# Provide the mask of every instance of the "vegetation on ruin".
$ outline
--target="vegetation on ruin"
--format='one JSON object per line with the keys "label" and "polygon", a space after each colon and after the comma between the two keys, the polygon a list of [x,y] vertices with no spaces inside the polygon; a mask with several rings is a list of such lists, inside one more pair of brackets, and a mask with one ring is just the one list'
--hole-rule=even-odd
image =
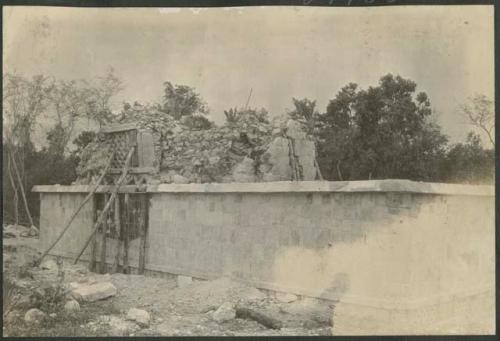
{"label": "vegetation on ruin", "polygon": [[[14,169],[6,151],[11,153],[16,161],[32,215],[37,218],[39,209],[38,196],[30,191],[34,184],[71,184],[79,174],[85,174],[102,168],[102,155],[108,152],[98,144],[97,129],[105,124],[135,122],[140,126],[173,138],[176,134],[192,135],[195,130],[201,139],[207,138],[213,146],[226,144],[217,142],[217,138],[229,139],[234,132],[244,132],[243,136],[251,142],[264,146],[283,126],[283,117],[287,116],[302,123],[307,134],[315,141],[320,169],[324,179],[335,181],[398,178],[420,181],[483,184],[494,184],[494,117],[493,102],[481,94],[464,100],[458,112],[469,122],[470,132],[465,141],[451,144],[436,122],[430,99],[426,93],[418,91],[418,86],[414,81],[390,74],[381,77],[378,84],[364,89],[353,83],[348,84],[337,92],[322,111],[312,99],[292,99],[293,109],[287,113],[270,113],[264,108],[228,108],[224,113],[226,121],[220,128],[210,118],[208,105],[194,87],[163,83],[163,96],[159,102],[151,104],[125,103],[119,112],[112,112],[111,102],[123,88],[123,83],[111,68],[104,76],[91,81],[62,81],[43,76],[28,78],[15,74],[4,74],[4,99],[3,178],[4,221],[26,223],[27,219],[22,206],[20,189],[14,180]],[[32,135],[37,125],[41,124],[48,113],[55,119],[46,136],[47,146],[35,149]],[[219,180],[218,167],[201,160],[197,170],[206,169],[207,181]],[[207,154],[207,160],[224,160],[223,154],[218,153]],[[86,122],[89,129],[81,131],[76,122]],[[482,132],[487,138],[483,143],[477,132]],[[184,133],[179,132],[179,125]]]}

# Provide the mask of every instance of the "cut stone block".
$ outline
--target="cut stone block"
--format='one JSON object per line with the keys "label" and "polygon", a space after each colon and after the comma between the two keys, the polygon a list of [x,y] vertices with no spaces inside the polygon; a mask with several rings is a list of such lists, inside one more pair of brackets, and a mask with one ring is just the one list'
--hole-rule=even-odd
{"label": "cut stone block", "polygon": [[112,283],[108,282],[102,282],[89,285],[82,285],[72,291],[72,296],[79,301],[91,302],[107,298],[116,295],[117,291],[116,287]]}

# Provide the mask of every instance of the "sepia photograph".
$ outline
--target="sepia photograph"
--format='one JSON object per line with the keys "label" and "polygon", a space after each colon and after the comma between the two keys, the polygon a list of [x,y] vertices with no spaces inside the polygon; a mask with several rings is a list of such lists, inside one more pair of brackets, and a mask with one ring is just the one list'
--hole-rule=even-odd
{"label": "sepia photograph", "polygon": [[212,336],[492,335],[496,334],[495,277],[495,116],[494,5],[402,5],[390,0],[386,6],[317,6],[310,0],[302,6],[186,7],[97,7],[3,6],[2,204],[3,286],[3,337]]}

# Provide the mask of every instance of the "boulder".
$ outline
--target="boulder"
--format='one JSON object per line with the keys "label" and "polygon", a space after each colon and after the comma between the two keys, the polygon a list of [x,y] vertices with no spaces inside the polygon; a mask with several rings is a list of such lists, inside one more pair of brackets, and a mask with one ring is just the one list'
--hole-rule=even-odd
{"label": "boulder", "polygon": [[133,308],[132,308],[128,311],[127,316],[127,320],[131,320],[136,322],[139,326],[144,327],[148,327],[150,323],[151,318],[149,313],[147,311],[139,309]]}
{"label": "boulder", "polygon": [[226,302],[220,306],[217,310],[212,313],[212,317],[216,322],[221,323],[231,320],[235,318],[236,314],[234,307],[231,303],[227,302]]}
{"label": "boulder", "polygon": [[46,314],[42,311],[36,308],[31,308],[33,309],[28,310],[25,315],[24,318],[25,322],[32,323],[39,323],[45,318]]}
{"label": "boulder", "polygon": [[71,295],[77,300],[81,302],[91,302],[107,298],[116,295],[117,291],[116,287],[112,283],[108,282],[99,282],[94,284],[88,285],[84,284],[71,291]]}
{"label": "boulder", "polygon": [[78,302],[76,300],[72,299],[72,300],[67,301],[64,306],[64,310],[69,313],[71,313],[76,312],[80,310],[80,306]]}

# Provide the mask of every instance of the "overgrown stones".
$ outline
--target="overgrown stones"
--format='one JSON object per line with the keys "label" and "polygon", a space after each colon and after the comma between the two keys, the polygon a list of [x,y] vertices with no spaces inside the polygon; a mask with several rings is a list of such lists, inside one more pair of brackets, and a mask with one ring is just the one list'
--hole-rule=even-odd
{"label": "overgrown stones", "polygon": [[[273,122],[260,114],[245,113],[222,126],[209,126],[204,129],[196,129],[152,108],[141,106],[130,110],[135,113],[127,117],[135,123],[139,129],[150,131],[153,137],[154,161],[157,172],[148,181],[182,184],[187,183],[259,182],[264,181],[293,181],[291,155],[297,157],[298,167],[303,167],[303,180],[314,180],[316,175],[314,165],[315,151],[314,142],[308,137],[303,124],[291,119]],[[110,151],[103,149],[96,150],[97,145],[91,145],[85,154],[79,167],[79,177],[92,173],[94,177],[104,166],[103,162]],[[290,152],[290,141],[294,141],[296,151]],[[106,145],[104,140],[98,143]]]}

